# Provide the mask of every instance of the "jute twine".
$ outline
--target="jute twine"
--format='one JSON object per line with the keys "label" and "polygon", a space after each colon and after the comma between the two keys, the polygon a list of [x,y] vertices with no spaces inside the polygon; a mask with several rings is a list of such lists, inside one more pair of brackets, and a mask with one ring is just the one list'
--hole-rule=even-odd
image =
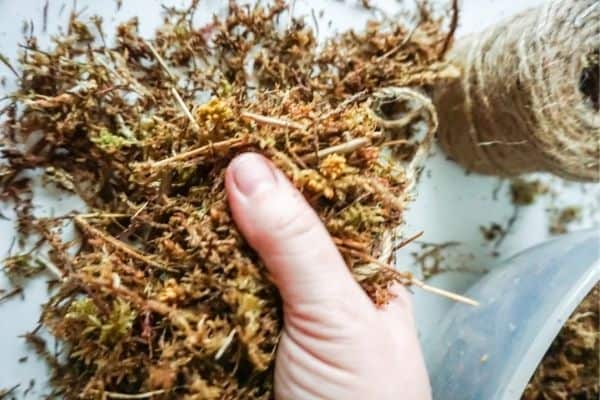
{"label": "jute twine", "polygon": [[[431,99],[419,89],[406,87],[386,87],[378,90],[373,94],[370,100],[370,109],[373,117],[385,133],[389,151],[382,154],[384,161],[387,157],[402,168],[406,181],[405,195],[400,200],[408,203],[415,187],[422,167],[434,141],[435,133],[438,128],[438,115]],[[393,257],[395,238],[403,236],[403,229],[400,225],[396,230],[386,231],[382,238],[380,249],[379,261],[388,264]],[[381,267],[372,263],[355,272],[362,273],[368,276]]]}
{"label": "jute twine", "polygon": [[440,121],[439,137],[441,145],[450,157],[467,168],[480,173],[509,176],[536,171],[547,171],[569,179],[588,181],[598,180],[600,175],[600,113],[598,109],[598,54],[600,47],[600,4],[595,0],[552,0],[537,8],[531,9],[485,31],[459,40],[449,54],[449,59],[462,69],[463,78],[435,95]]}

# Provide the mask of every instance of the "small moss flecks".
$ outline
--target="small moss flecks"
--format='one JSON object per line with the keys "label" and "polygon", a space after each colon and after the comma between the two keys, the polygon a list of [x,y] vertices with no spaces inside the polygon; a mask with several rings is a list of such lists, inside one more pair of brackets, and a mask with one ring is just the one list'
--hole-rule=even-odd
{"label": "small moss flecks", "polygon": [[512,203],[515,205],[530,205],[534,203],[539,196],[548,193],[548,187],[538,180],[528,181],[518,177],[511,182],[510,191]]}
{"label": "small moss flecks", "polygon": [[480,230],[485,240],[490,242],[495,240],[502,236],[505,232],[505,230],[503,226],[497,223],[492,223],[488,226],[480,226]]}
{"label": "small moss flecks", "polygon": [[560,209],[552,209],[550,218],[549,231],[551,235],[557,235],[564,234],[568,232],[569,225],[581,219],[582,211],[581,206],[570,206]]}

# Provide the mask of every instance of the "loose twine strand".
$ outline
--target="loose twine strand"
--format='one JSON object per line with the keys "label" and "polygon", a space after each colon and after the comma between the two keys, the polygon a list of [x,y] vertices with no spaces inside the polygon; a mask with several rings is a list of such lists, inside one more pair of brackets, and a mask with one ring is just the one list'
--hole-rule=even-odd
{"label": "loose twine strand", "polygon": [[[537,171],[547,171],[571,180],[596,181],[600,178],[600,113],[598,109],[598,55],[600,48],[600,4],[595,0],[552,0],[539,7],[522,13],[481,33],[461,39],[448,54],[449,60],[462,68],[463,77],[435,95],[440,121],[439,137],[441,146],[455,161],[476,172],[505,176]],[[596,79],[586,80],[586,74],[596,74]]]}

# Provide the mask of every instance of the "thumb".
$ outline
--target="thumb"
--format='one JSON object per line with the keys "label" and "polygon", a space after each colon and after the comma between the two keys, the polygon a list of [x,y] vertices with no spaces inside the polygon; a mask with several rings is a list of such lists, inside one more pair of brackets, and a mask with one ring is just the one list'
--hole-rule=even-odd
{"label": "thumb", "polygon": [[281,171],[265,158],[255,153],[247,153],[234,158],[226,173],[226,186],[233,217],[239,229],[249,243],[259,254],[272,276],[282,296],[284,303],[289,307],[295,307],[300,305],[336,301],[348,296],[367,297],[352,277],[345,263],[320,219],[301,194],[292,185]]}

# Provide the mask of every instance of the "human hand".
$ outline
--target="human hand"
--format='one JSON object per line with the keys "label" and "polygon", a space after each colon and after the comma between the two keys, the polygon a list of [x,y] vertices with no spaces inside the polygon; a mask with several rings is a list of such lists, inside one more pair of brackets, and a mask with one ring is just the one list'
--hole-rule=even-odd
{"label": "human hand", "polygon": [[226,173],[226,185],[232,213],[238,227],[249,243],[259,254],[270,272],[283,298],[284,325],[275,365],[275,395],[278,400],[287,399],[299,400],[318,399],[349,400],[355,399],[394,400],[430,399],[430,387],[414,325],[410,299],[406,289],[399,285],[392,288],[397,297],[384,308],[376,308],[348,271],[344,261],[317,215],[281,171],[260,155],[247,152],[233,160]]}

